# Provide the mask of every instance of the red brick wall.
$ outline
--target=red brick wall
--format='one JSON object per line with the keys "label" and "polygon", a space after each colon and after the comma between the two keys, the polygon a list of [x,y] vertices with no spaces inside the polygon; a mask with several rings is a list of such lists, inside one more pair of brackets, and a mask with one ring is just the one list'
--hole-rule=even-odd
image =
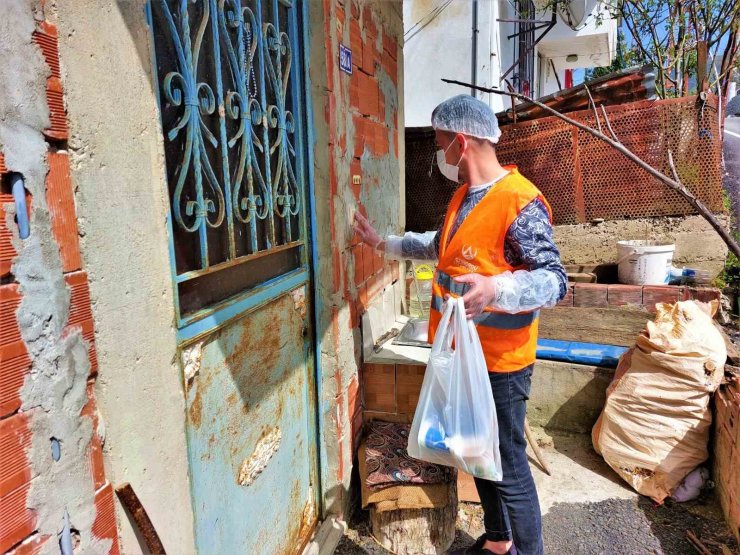
{"label": "red brick wall", "polygon": [[[119,553],[112,485],[106,481],[102,455],[102,438],[97,434],[98,416],[95,406],[94,385],[97,372],[97,359],[94,342],[94,331],[87,275],[82,269],[69,158],[63,150],[68,134],[59,69],[56,27],[45,21],[40,21],[32,39],[40,48],[51,72],[47,80],[47,96],[51,126],[44,132],[50,145],[47,160],[49,168],[46,180],[46,201],[51,218],[52,233],[58,246],[65,280],[72,293],[66,334],[79,329],[87,343],[91,366],[88,384],[88,402],[79,417],[92,419],[93,437],[87,449],[95,496],[96,517],[92,534],[99,539],[109,539],[113,542],[109,553]],[[31,359],[22,338],[16,314],[21,301],[21,293],[11,274],[11,265],[16,252],[11,239],[18,231],[6,222],[4,205],[13,204],[12,196],[3,193],[0,197],[0,284],[0,552],[9,551],[16,555],[39,553],[50,542],[56,544],[58,539],[37,534],[37,514],[27,507],[27,496],[34,476],[27,454],[31,446],[31,423],[36,409],[22,411],[21,390],[31,368]],[[9,171],[0,152],[0,175]]]}
{"label": "red brick wall", "polygon": [[[363,188],[379,187],[379,175],[363,174],[362,157],[380,159],[392,154],[397,160],[399,149],[399,129],[398,110],[386,115],[386,103],[399,102],[397,98],[389,99],[381,89],[380,76],[381,70],[397,88],[399,80],[398,56],[401,52],[397,41],[383,28],[372,2],[362,3],[355,0],[335,0],[337,36],[345,37],[345,28],[349,26],[349,44],[353,57],[353,74],[349,75],[330,69],[338,63],[332,58],[328,60],[329,73],[338,76],[336,101],[348,115],[348,126],[343,129],[336,127],[337,133],[333,139],[339,147],[339,155],[334,162],[343,166],[350,159],[348,183],[335,183],[336,191],[348,186],[352,192],[359,211],[367,216],[367,209],[361,199]],[[369,304],[385,287],[399,278],[399,266],[397,262],[387,262],[371,248],[360,243],[359,237],[354,235],[349,245],[340,246],[340,253],[344,268],[352,268],[351,274],[345,275],[343,285],[344,297],[352,308],[351,328],[359,327],[359,318]],[[351,156],[347,148],[347,138],[350,133],[354,135],[354,146]],[[348,86],[349,97],[345,97],[344,90]],[[330,112],[329,119],[334,119]]]}
{"label": "red brick wall", "polygon": [[[331,331],[323,337],[327,348],[338,355],[331,363],[325,362],[324,371],[332,367],[336,407],[331,416],[333,428],[330,432],[338,441],[329,440],[327,449],[339,451],[328,456],[332,477],[340,482],[346,482],[362,425],[361,372],[337,354],[354,346],[354,358],[359,364],[359,340],[361,316],[383,291],[399,279],[399,266],[384,259],[360,241],[351,229],[351,217],[356,210],[372,219],[379,214],[391,222],[400,220],[400,206],[397,216],[375,204],[387,193],[399,199],[401,167],[398,160],[401,147],[398,86],[402,79],[400,66],[402,25],[400,17],[401,3],[355,0],[322,0],[326,57],[326,95],[322,113],[314,113],[315,120],[324,119],[317,127],[328,130],[328,209],[317,208],[320,219],[318,233],[330,233],[330,261],[320,261],[320,285],[330,291],[331,299],[325,300],[326,320]],[[352,50],[352,75],[340,71],[338,53],[340,43]],[[315,148],[319,156],[326,145],[318,143]],[[324,187],[323,179],[318,178],[316,188]],[[320,204],[322,191],[317,194]],[[334,455],[338,460],[334,468]]]}
{"label": "red brick wall", "polygon": [[378,420],[410,423],[413,419],[420,393],[426,367],[422,365],[384,364],[365,364],[363,368],[363,383],[364,417],[365,421]]}

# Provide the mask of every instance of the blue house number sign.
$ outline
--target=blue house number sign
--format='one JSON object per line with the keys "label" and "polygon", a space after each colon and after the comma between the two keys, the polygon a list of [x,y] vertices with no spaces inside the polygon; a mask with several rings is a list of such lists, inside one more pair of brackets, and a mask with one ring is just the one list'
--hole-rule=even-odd
{"label": "blue house number sign", "polygon": [[339,65],[341,70],[348,74],[352,75],[352,50],[340,43],[339,46]]}

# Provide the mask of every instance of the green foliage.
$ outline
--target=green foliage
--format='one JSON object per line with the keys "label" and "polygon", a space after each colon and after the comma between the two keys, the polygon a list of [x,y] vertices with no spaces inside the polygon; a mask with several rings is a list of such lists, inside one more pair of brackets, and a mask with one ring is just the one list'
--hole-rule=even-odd
{"label": "green foliage", "polygon": [[[721,289],[727,287],[731,287],[740,291],[740,261],[733,253],[728,254],[723,272],[718,276],[713,285]],[[722,189],[723,205],[726,212],[732,214],[732,202],[727,191]],[[733,233],[735,240],[740,241],[740,232],[736,231]]]}
{"label": "green foliage", "polygon": [[[729,253],[726,261],[724,270],[717,279],[714,285],[721,288],[729,287],[740,291],[740,261],[734,254]],[[736,238],[740,238],[740,234],[736,234]]]}
{"label": "green foliage", "polygon": [[[633,52],[638,63],[651,63],[656,69],[656,88],[659,96],[666,97],[682,96],[695,93],[699,78],[706,79],[709,86],[718,91],[731,76],[733,67],[737,62],[738,42],[732,39],[740,22],[740,2],[732,0],[621,0],[620,7],[622,29],[627,36],[627,49]],[[704,46],[707,56],[707,66],[702,68],[697,65],[699,46]],[[719,75],[711,75],[712,66],[716,67]]]}
{"label": "green foliage", "polygon": [[722,191],[722,197],[723,207],[726,212],[731,213],[732,209],[732,203],[731,199],[727,190],[723,188]]}

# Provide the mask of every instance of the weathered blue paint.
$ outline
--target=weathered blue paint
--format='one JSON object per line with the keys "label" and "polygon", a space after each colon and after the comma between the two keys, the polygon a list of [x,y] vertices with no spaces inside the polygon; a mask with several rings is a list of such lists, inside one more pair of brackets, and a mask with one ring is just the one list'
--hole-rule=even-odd
{"label": "weathered blue paint", "polygon": [[257,288],[251,290],[233,300],[221,309],[178,329],[178,341],[186,342],[203,335],[222,326],[242,314],[258,308],[278,296],[283,295],[307,283],[310,277],[308,271],[304,269],[299,269],[294,272],[276,278]]}
{"label": "weathered blue paint", "polygon": [[[152,60],[159,99],[161,86],[171,118],[173,106],[179,110],[174,126],[164,126],[165,145],[185,132],[182,152],[170,149],[167,162],[177,168],[168,224],[173,281],[178,284],[298,245],[302,266],[187,317],[177,313],[179,350],[198,360],[196,372],[186,378],[187,434],[197,551],[204,553],[293,553],[307,539],[318,518],[319,480],[317,437],[312,288],[313,241],[308,241],[306,189],[313,191],[306,138],[303,82],[304,42],[298,10],[306,8],[285,0],[150,0],[146,15],[153,30],[155,48],[167,37],[177,55],[177,67],[159,80],[156,56]],[[183,232],[199,237],[200,269],[177,273],[175,236]],[[228,231],[227,258],[208,261],[208,231],[224,226]],[[251,233],[239,236],[234,229],[242,223]]]}
{"label": "weathered blue paint", "polygon": [[[312,386],[311,368],[306,364],[304,348],[292,348],[308,342],[303,339],[304,317],[290,295],[283,295],[257,311],[222,328],[201,343],[200,371],[186,386],[188,453],[191,476],[197,552],[202,553],[244,553],[269,555],[296,552],[309,533],[317,518],[314,470],[314,438],[308,434],[307,422],[313,419],[313,407],[306,404],[303,392]],[[265,439],[272,439],[266,446]]]}
{"label": "weathered blue paint", "polygon": [[[229,259],[234,259],[236,254],[234,231],[234,223],[231,191],[232,187],[229,165],[228,141],[225,123],[225,117],[220,118],[219,133],[222,164],[222,176],[224,191],[225,212],[229,215],[226,219],[229,239]],[[225,111],[222,73],[220,69],[215,73],[218,109],[220,113]],[[211,21],[212,33],[213,37],[227,36],[223,17],[216,18],[212,16]],[[221,57],[221,41],[213,41],[214,58],[220,63]],[[210,0],[211,13],[217,13],[215,0]],[[230,49],[231,41],[225,41]],[[237,82],[241,84],[240,78]],[[241,31],[241,25],[238,30]],[[242,158],[246,157],[245,153]]]}
{"label": "weathered blue paint", "polygon": [[[320,352],[317,348],[316,305],[318,299],[315,295],[314,269],[319,259],[314,236],[316,227],[313,172],[313,151],[309,139],[313,126],[311,109],[312,101],[310,90],[306,84],[308,80],[308,21],[305,16],[306,2],[302,2],[300,8],[290,10],[291,38],[294,44],[293,49],[297,66],[296,73],[303,77],[292,81],[295,115],[299,124],[297,128],[296,149],[303,154],[305,163],[296,165],[299,183],[306,183],[306,200],[303,207],[304,217],[310,222],[304,232],[307,244],[306,261],[312,281],[306,289],[309,300],[307,317],[313,334],[306,338],[306,356],[310,366],[311,387],[306,389],[306,403],[314,409],[308,424],[308,433],[313,445],[312,456],[313,468],[312,475],[315,479],[314,490],[314,502],[317,509],[317,518],[323,518],[322,499],[321,459],[320,452],[321,448],[318,415],[319,384],[320,379],[319,366]],[[293,8],[293,3],[286,0],[285,5]]]}
{"label": "weathered blue paint", "polygon": [[[302,14],[304,82],[304,91],[306,118],[306,136],[307,177],[310,223],[309,227],[313,285],[313,292],[312,315],[314,330],[315,397],[317,407],[321,406],[323,379],[321,359],[323,331],[320,325],[320,315],[322,308],[322,300],[318,283],[319,263],[319,258],[317,232],[318,227],[315,198],[314,157],[315,132],[313,108],[312,83],[310,76],[310,54],[311,34],[309,22],[308,2],[302,2]],[[327,475],[328,469],[323,462],[327,460],[325,434],[324,410],[316,410],[317,449],[319,487],[317,492],[320,516],[323,520],[327,516],[324,500],[328,479]]]}
{"label": "weathered blue paint", "polygon": [[[301,219],[304,204],[301,166],[304,162],[302,145],[293,143],[303,122],[297,126],[293,111],[303,102],[298,75],[301,63],[295,63],[293,53],[300,45],[296,9],[272,0],[250,0],[150,0],[146,17],[157,27],[153,63],[160,107],[164,100],[170,114],[163,125],[167,143],[183,139],[182,153],[168,153],[168,165],[173,168],[172,225],[182,233],[198,235],[200,271],[229,262],[248,262],[249,256],[264,255],[288,243],[303,243],[305,239]],[[172,53],[170,57],[165,56],[160,76],[156,54],[159,48]],[[225,255],[217,254],[222,232],[228,245]],[[236,232],[236,223],[249,225],[248,238]],[[245,242],[248,247],[246,254],[236,252]],[[189,270],[187,279],[198,277],[198,271]],[[217,248],[214,261],[209,253],[212,244]],[[286,21],[281,21],[280,11],[287,12]],[[172,118],[172,110],[179,110],[176,118]],[[218,234],[211,237],[209,230],[217,230]],[[257,224],[265,221],[264,229]],[[278,237],[277,226],[283,231]],[[307,254],[302,248],[304,262]]]}

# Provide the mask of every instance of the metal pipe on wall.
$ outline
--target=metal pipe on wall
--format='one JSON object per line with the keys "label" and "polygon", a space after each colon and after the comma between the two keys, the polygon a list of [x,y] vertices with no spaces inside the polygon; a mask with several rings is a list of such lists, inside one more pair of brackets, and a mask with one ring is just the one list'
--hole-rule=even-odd
{"label": "metal pipe on wall", "polygon": [[24,240],[28,238],[30,234],[30,225],[26,200],[26,190],[24,177],[19,173],[12,173],[10,176],[11,191],[14,198],[16,211],[16,219],[19,231],[19,235],[20,239]]}
{"label": "metal pipe on wall", "polygon": [[[471,70],[471,81],[473,85],[477,85],[477,59],[478,37],[479,30],[478,27],[478,0],[473,0],[472,9],[472,35]],[[471,88],[471,95],[476,97],[476,90]]]}

